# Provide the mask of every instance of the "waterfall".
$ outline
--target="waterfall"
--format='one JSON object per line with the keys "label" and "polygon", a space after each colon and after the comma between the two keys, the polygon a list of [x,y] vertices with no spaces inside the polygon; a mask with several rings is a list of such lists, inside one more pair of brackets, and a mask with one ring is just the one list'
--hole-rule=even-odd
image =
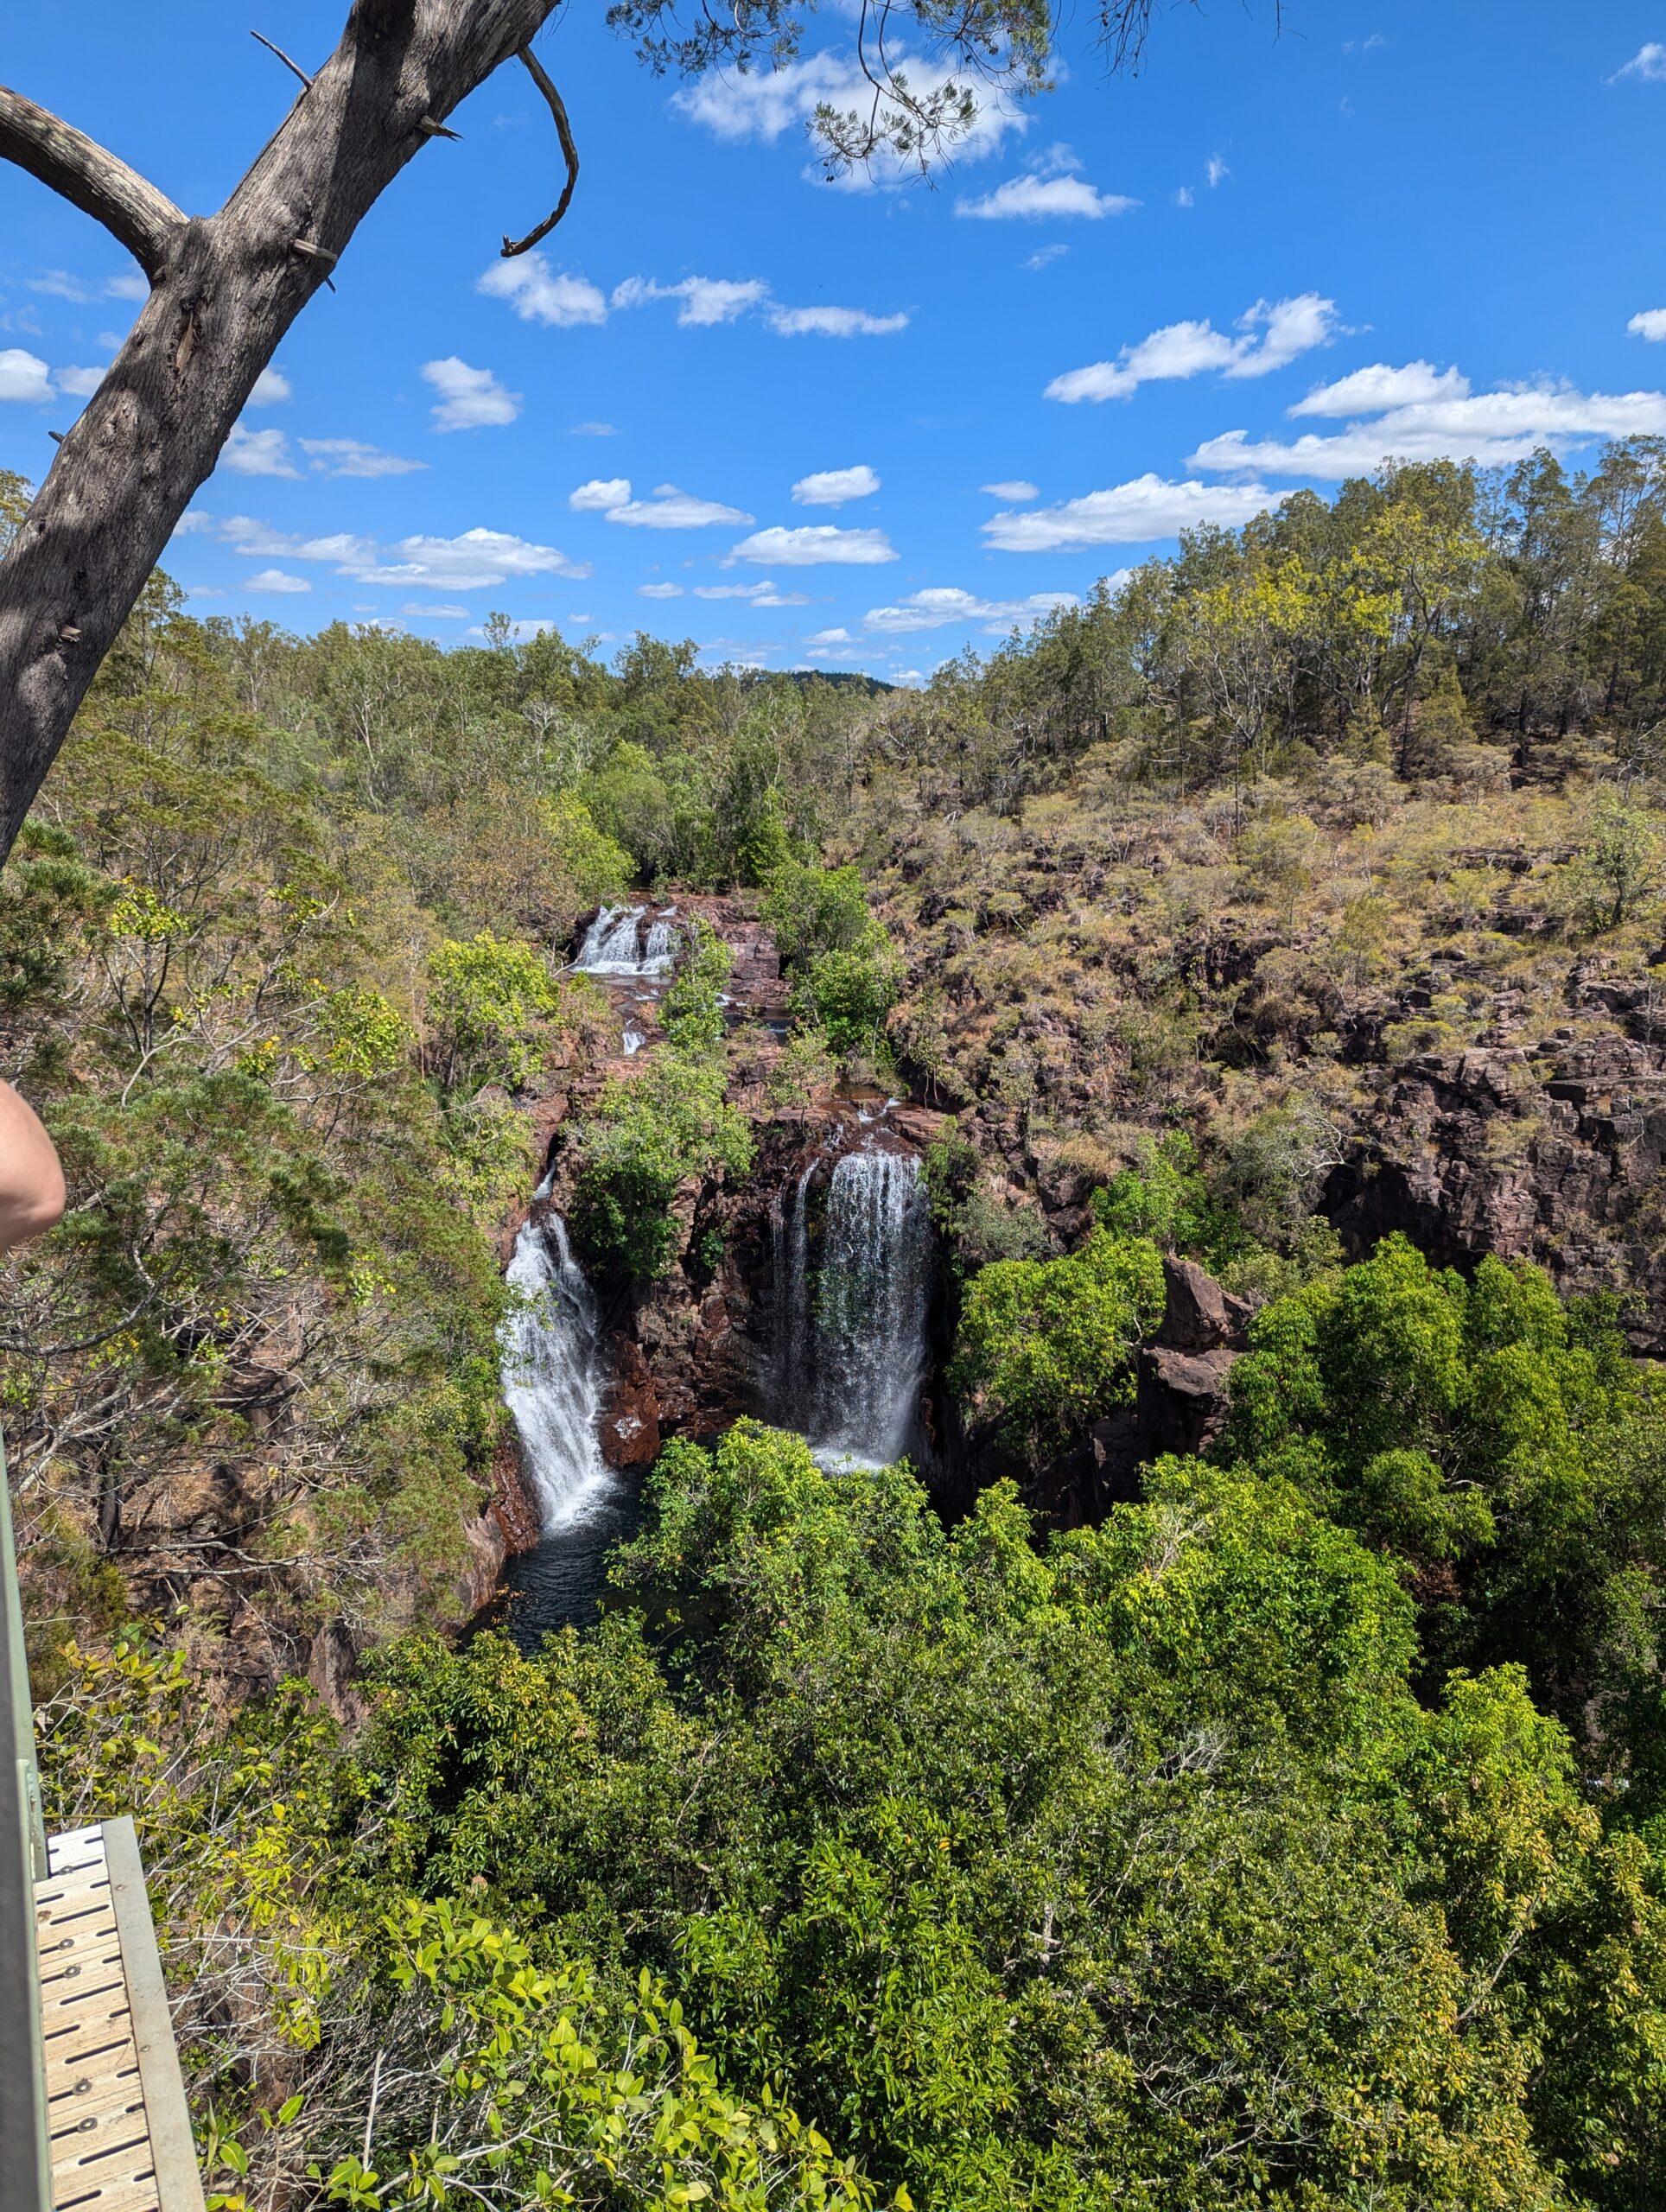
{"label": "waterfall", "polygon": [[804,1428],[817,1452],[846,1462],[888,1465],[913,1446],[924,1370],[933,1256],[929,1205],[917,1160],[910,1154],[866,1148],[840,1157],[829,1181],[825,1219],[812,1288],[806,1198],[818,1160],[804,1171],[792,1198],[772,1220],[776,1325],[771,1382],[776,1418]]}
{"label": "waterfall", "polygon": [[601,907],[587,931],[573,964],[575,972],[601,976],[661,977],[671,971],[674,963],[679,934],[668,917],[655,918],[648,925],[645,946],[640,941],[639,925],[648,909],[640,906],[624,908]]}
{"label": "waterfall", "polygon": [[582,1270],[572,1256],[564,1221],[552,1211],[539,1221],[529,1220],[520,1231],[506,1279],[525,1299],[504,1322],[499,1336],[503,1395],[520,1433],[525,1467],[539,1507],[544,1535],[585,1516],[614,1485],[601,1457],[595,1431],[602,1385],[598,1356],[599,1318],[595,1300]]}

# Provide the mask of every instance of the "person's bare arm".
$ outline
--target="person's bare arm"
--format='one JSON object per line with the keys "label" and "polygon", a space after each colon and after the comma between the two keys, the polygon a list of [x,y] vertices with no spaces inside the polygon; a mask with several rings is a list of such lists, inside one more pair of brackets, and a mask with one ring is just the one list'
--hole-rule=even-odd
{"label": "person's bare arm", "polygon": [[35,1114],[10,1085],[0,1080],[0,1252],[48,1230],[61,1217],[66,1202],[65,1181],[54,1147]]}

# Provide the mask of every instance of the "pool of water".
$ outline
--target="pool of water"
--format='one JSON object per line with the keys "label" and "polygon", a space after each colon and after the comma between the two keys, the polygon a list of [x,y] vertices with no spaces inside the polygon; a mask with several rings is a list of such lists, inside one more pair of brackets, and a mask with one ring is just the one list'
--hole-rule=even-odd
{"label": "pool of water", "polygon": [[530,1551],[511,1559],[505,1571],[503,1592],[483,1614],[475,1625],[504,1629],[525,1654],[536,1653],[544,1635],[569,1625],[583,1628],[596,1621],[606,1586],[607,1557],[612,1548],[633,1535],[640,1522],[642,1507],[637,1489],[616,1479],[581,1516],[569,1520]]}

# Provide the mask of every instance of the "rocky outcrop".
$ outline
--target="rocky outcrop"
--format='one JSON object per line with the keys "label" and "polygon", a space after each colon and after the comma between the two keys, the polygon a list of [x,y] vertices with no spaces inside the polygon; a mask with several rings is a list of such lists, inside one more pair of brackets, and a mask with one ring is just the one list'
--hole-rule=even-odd
{"label": "rocky outcrop", "polygon": [[608,1363],[611,1377],[602,1400],[597,1428],[602,1455],[610,1465],[620,1471],[642,1470],[652,1465],[661,1447],[659,1403],[655,1376],[639,1344],[631,1337],[617,1332],[610,1341]]}
{"label": "rocky outcrop", "polygon": [[1570,1027],[1536,1044],[1480,1045],[1454,1054],[1422,1054],[1383,1073],[1358,1144],[1328,1179],[1321,1204],[1356,1256],[1392,1230],[1406,1233],[1438,1262],[1469,1266],[1488,1252],[1544,1264],[1564,1294],[1604,1288],[1642,1290],[1625,1319],[1638,1350],[1666,1352],[1666,1065],[1659,1046],[1615,1033],[1580,1035]]}

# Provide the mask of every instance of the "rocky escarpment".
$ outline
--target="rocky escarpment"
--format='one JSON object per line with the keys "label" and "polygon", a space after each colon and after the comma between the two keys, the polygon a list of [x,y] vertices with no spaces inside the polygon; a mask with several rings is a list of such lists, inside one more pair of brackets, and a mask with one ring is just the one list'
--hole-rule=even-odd
{"label": "rocky escarpment", "polygon": [[1544,1264],[1564,1294],[1603,1289],[1631,1291],[1625,1323],[1640,1351],[1666,1352],[1666,1057],[1658,1046],[1618,1033],[1581,1034],[1571,1027],[1533,1042],[1491,1041],[1453,1053],[1424,1053],[1372,1073],[1370,1105],[1349,1156],[1327,1176],[1320,1203],[1356,1255],[1392,1230],[1403,1231],[1436,1260],[1467,1266],[1487,1252]]}

